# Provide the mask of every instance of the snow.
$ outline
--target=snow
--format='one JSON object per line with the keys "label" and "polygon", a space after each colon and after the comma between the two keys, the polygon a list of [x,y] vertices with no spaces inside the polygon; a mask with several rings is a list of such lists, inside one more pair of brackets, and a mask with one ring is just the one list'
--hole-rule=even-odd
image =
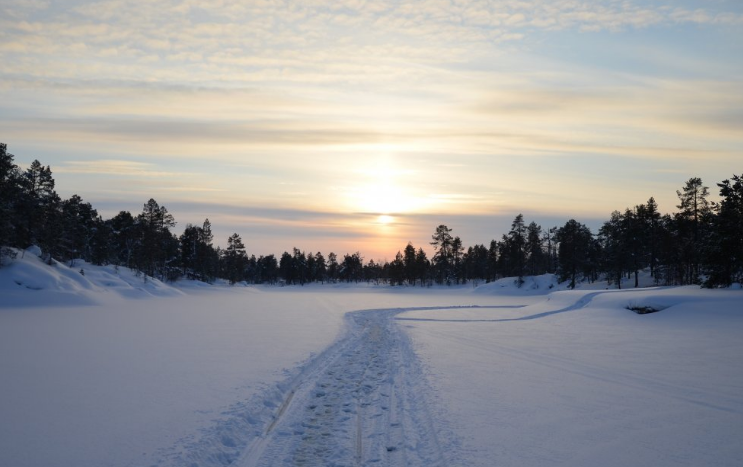
{"label": "snow", "polygon": [[[743,365],[743,345],[740,338],[743,327],[743,298],[739,291],[708,291],[687,287],[637,291],[581,292],[557,292],[545,301],[525,308],[470,310],[464,318],[458,310],[440,310],[434,316],[426,312],[410,312],[400,315],[428,369],[427,377],[435,382],[454,431],[463,434],[463,465],[541,466],[708,465],[743,465],[743,447],[739,441],[743,430]],[[666,308],[658,313],[640,316],[625,309],[632,303],[661,305]]]}
{"label": "snow", "polygon": [[14,307],[104,304],[111,300],[111,295],[126,298],[145,298],[184,295],[181,291],[165,284],[157,279],[136,274],[131,269],[112,266],[95,266],[78,259],[71,265],[53,261],[51,267],[40,258],[41,250],[35,246],[23,251],[15,250],[16,258],[10,264],[0,269],[0,292],[3,298],[2,306],[16,306]]}
{"label": "snow", "polygon": [[[0,271],[0,465],[17,467],[66,466],[244,466],[337,465],[443,466],[743,465],[743,371],[743,293],[740,289],[704,290],[695,287],[606,290],[606,283],[586,284],[571,292],[551,276],[529,277],[520,289],[511,278],[484,285],[435,288],[341,285],[297,287],[232,287],[183,281],[176,287],[138,276],[125,268],[98,267],[80,262],[48,266],[30,249]],[[640,316],[628,307],[653,307],[661,311]]]}

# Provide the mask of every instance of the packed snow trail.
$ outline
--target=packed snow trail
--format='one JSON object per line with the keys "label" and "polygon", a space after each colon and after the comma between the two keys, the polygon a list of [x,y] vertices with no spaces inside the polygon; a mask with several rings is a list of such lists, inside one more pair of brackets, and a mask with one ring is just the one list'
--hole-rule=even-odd
{"label": "packed snow trail", "polygon": [[434,426],[428,407],[426,382],[408,336],[395,323],[394,316],[411,309],[370,310],[354,312],[347,315],[348,333],[333,348],[316,359],[295,379],[296,385],[290,389],[265,433],[250,443],[240,457],[229,464],[244,467],[297,466],[353,466],[380,465],[392,467],[403,466],[443,466],[452,464],[446,456],[452,454],[454,440],[447,435],[445,447],[439,442],[439,427]]}

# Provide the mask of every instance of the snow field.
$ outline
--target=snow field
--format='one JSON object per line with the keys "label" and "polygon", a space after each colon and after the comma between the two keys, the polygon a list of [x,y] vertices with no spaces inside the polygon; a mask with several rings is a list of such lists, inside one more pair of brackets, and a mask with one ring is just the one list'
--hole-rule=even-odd
{"label": "snow field", "polygon": [[[546,466],[706,465],[723,466],[743,465],[743,391],[743,298],[739,291],[706,291],[690,287],[636,291],[564,292],[550,295],[546,301],[525,308],[468,310],[465,316],[459,310],[413,311],[398,316],[399,323],[405,326],[442,401],[454,431],[462,435],[461,465]],[[651,304],[665,308],[661,312],[640,316],[624,308],[631,304]]]}
{"label": "snow field", "polygon": [[114,300],[108,306],[23,308],[0,308],[0,421],[0,466],[107,466],[147,465],[177,456],[182,449],[205,450],[213,435],[230,435],[229,430],[211,431],[217,420],[228,418],[243,407],[260,394],[260,405],[270,412],[272,403],[283,396],[275,386],[287,377],[287,371],[331,344],[342,328],[343,310],[328,309],[319,297],[304,296],[300,304],[295,297],[252,292],[246,289],[164,299]]}
{"label": "snow field", "polygon": [[[17,467],[182,466],[448,466],[743,465],[743,371],[743,296],[740,290],[712,291],[689,287],[615,291],[596,284],[568,292],[549,275],[530,279],[518,289],[511,278],[481,286],[424,289],[357,286],[263,287],[208,287],[198,283],[182,283],[179,289],[120,270],[86,265],[48,267],[28,251],[25,256],[0,272],[0,465]],[[641,316],[627,310],[628,306],[649,306],[662,311]]]}

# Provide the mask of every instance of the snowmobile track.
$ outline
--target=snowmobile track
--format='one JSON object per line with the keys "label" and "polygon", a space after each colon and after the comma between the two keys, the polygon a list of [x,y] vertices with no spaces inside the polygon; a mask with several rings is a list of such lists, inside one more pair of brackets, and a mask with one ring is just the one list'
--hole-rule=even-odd
{"label": "snowmobile track", "polygon": [[388,467],[449,465],[444,453],[451,455],[450,449],[442,449],[436,424],[428,408],[427,395],[431,393],[409,338],[398,326],[393,317],[412,308],[353,311],[346,316],[347,330],[345,336],[325,352],[306,365],[294,381],[262,436],[252,440],[232,465],[243,467],[311,466],[360,466],[383,465]]}

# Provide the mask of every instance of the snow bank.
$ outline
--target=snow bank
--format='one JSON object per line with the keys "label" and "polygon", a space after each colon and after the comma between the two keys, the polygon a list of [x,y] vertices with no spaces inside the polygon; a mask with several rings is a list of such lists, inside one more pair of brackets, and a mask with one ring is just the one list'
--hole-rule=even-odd
{"label": "snow bank", "polygon": [[[520,287],[517,278],[512,277],[499,279],[493,282],[477,286],[474,293],[481,294],[520,296],[545,295],[556,291],[569,290],[569,281],[559,282],[557,275],[553,274],[546,274],[537,276],[525,276]],[[614,284],[609,285],[605,279],[596,282],[578,281],[574,290],[586,291],[601,290],[614,290],[619,288]],[[650,271],[648,269],[638,272],[638,288],[644,288],[657,287],[655,279],[650,275]],[[622,277],[622,290],[634,288],[634,274],[630,278]]]}
{"label": "snow bank", "polygon": [[519,286],[517,277],[504,278],[476,287],[474,293],[479,294],[502,295],[543,295],[553,291],[567,288],[565,284],[561,286],[558,282],[557,277],[553,274],[544,274],[546,275],[524,277],[523,284]]}
{"label": "snow bank", "polygon": [[41,259],[41,251],[35,246],[23,251],[18,251],[15,259],[0,269],[0,293],[3,297],[0,306],[9,307],[21,307],[51,305],[89,305],[106,302],[106,295],[114,294],[120,297],[129,298],[163,297],[183,295],[183,292],[156,279],[138,274],[127,268],[112,266],[96,266],[81,260],[75,260],[72,265],[58,262],[53,260],[51,266]]}

